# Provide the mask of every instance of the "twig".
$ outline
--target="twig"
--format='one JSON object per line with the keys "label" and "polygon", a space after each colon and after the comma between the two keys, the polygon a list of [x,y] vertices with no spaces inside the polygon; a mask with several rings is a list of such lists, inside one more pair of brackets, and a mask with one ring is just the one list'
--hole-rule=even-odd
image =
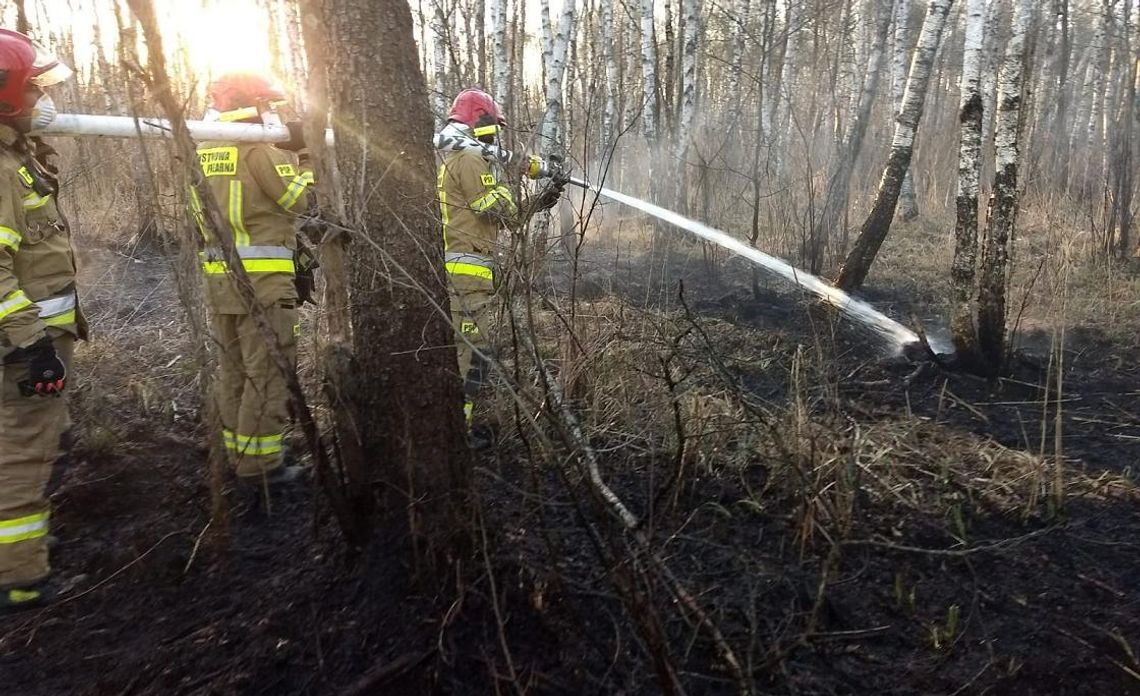
{"label": "twig", "polygon": [[871,546],[906,552],[937,556],[956,557],[963,557],[986,551],[995,551],[1014,546],[1034,538],[1039,537],[1062,528],[1064,525],[1054,525],[1018,537],[979,544],[965,549],[935,549],[911,546],[876,540],[849,540],[841,541],[841,545],[862,546]]}

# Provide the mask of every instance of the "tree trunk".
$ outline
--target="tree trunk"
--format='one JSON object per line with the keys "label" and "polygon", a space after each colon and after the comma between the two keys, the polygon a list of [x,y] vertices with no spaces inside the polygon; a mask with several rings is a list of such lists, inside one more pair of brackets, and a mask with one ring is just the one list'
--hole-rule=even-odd
{"label": "tree trunk", "polygon": [[885,44],[891,18],[890,13],[884,12],[878,17],[878,24],[874,40],[867,57],[868,63],[861,72],[864,76],[855,112],[849,119],[847,131],[840,147],[836,163],[828,182],[823,209],[812,230],[802,255],[811,273],[817,274],[822,271],[825,251],[836,230],[843,224],[848,210],[851,178],[871,117],[873,105],[885,62]]}
{"label": "tree trunk", "polygon": [[861,228],[860,235],[848,255],[836,279],[836,285],[847,292],[861,287],[873,261],[888,233],[894,215],[903,178],[909,166],[921,117],[933,61],[953,0],[931,0],[924,21],[907,80],[903,108],[897,120],[888,161],[884,169],[876,198],[871,211]]}
{"label": "tree trunk", "polygon": [[507,0],[492,0],[492,38],[494,57],[494,94],[496,101],[506,110],[510,102],[509,52],[507,38]]}
{"label": "tree trunk", "polygon": [[1113,164],[1113,178],[1115,182],[1115,203],[1118,209],[1117,223],[1114,238],[1116,254],[1125,258],[1131,251],[1132,202],[1134,177],[1133,150],[1137,129],[1137,81],[1140,77],[1140,59],[1133,55],[1132,46],[1133,38],[1130,17],[1131,7],[1125,6],[1121,51],[1127,67],[1122,71],[1123,95],[1119,132],[1117,133],[1116,160]]}
{"label": "tree trunk", "polygon": [[[892,120],[902,110],[908,64],[910,35],[909,28],[910,0],[894,0],[894,18],[895,24],[892,69],[892,92],[894,103],[892,111]],[[919,211],[911,168],[907,168],[900,191],[898,217],[904,222],[918,218]]]}
{"label": "tree trunk", "polygon": [[434,78],[431,92],[437,132],[445,124],[449,105],[448,101],[449,91],[447,83],[447,58],[448,36],[447,20],[443,4],[446,0],[432,0],[433,10],[431,28],[433,50],[433,72]]}
{"label": "tree trunk", "polygon": [[460,393],[451,326],[447,317],[448,300],[441,277],[443,236],[436,210],[431,114],[428,93],[416,56],[411,12],[406,0],[327,0],[326,8],[331,52],[329,64],[330,99],[347,214],[346,225],[354,231],[351,272],[354,361],[359,381],[346,400],[351,403],[363,450],[371,456],[374,473],[406,497],[396,509],[407,509],[416,558],[434,562],[465,540],[469,458],[465,442]]}
{"label": "tree trunk", "polygon": [[654,0],[641,0],[640,24],[641,28],[641,57],[643,84],[642,122],[644,135],[650,147],[650,162],[655,158],[654,148],[657,140],[658,109],[657,70],[657,51],[654,26]]}
{"label": "tree trunk", "polygon": [[603,169],[607,165],[616,137],[618,70],[614,42],[614,23],[613,0],[601,0],[601,22],[602,48],[605,65],[606,93],[603,114],[601,153],[601,165]]}
{"label": "tree trunk", "polygon": [[977,260],[978,203],[983,110],[983,102],[979,87],[986,30],[986,0],[968,0],[962,73],[959,119],[961,125],[956,210],[955,246],[951,272],[952,287],[951,330],[956,352],[967,360],[977,355],[977,335],[974,322],[972,301]]}
{"label": "tree trunk", "polygon": [[697,97],[697,54],[700,31],[700,8],[698,0],[683,0],[683,7],[685,22],[683,34],[681,83],[679,108],[680,112],[676,137],[676,158],[677,162],[676,193],[675,200],[683,213],[688,214],[687,171],[687,162],[690,144],[693,140],[692,128],[696,111]]}
{"label": "tree trunk", "polygon": [[1018,152],[1026,37],[1030,21],[1032,0],[1016,0],[1010,35],[998,80],[999,89],[997,122],[995,128],[995,171],[993,188],[988,206],[987,227],[983,241],[978,293],[978,351],[992,374],[996,374],[1005,361],[1006,277],[1008,257],[1008,242],[1016,224],[1018,193]]}

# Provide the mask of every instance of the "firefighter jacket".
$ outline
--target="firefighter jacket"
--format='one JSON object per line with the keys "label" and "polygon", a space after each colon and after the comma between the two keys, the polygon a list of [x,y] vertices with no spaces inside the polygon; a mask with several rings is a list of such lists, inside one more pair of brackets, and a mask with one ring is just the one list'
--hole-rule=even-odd
{"label": "firefighter jacket", "polygon": [[58,181],[43,163],[34,158],[32,142],[9,125],[0,124],[0,357],[16,348],[26,347],[46,335],[49,327],[82,338],[86,338],[86,323],[79,308],[75,287],[76,266],[68,227],[57,206]]}
{"label": "firefighter jacket", "polygon": [[482,278],[492,282],[494,275],[494,260],[500,226],[516,218],[518,211],[514,198],[502,179],[501,167],[486,160],[477,151],[459,150],[448,154],[439,169],[437,185],[443,226],[446,269],[449,275]]}
{"label": "firefighter jacket", "polygon": [[[309,199],[308,187],[313,183],[313,172],[299,163],[296,155],[266,143],[230,143],[212,142],[200,144],[197,151],[205,179],[227,224],[222,233],[230,235],[251,281],[258,301],[264,306],[296,303],[297,291],[294,283],[296,242],[295,217],[308,209]],[[237,291],[236,285],[223,260],[221,249],[216,239],[211,238],[204,223],[201,202],[192,190],[191,205],[205,240],[205,247],[201,254],[208,303],[212,312],[220,314],[247,314],[248,310]]]}

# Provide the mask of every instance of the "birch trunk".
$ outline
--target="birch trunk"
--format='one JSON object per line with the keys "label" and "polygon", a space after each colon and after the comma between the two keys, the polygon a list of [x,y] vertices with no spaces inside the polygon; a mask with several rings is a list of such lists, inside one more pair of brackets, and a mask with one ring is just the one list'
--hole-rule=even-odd
{"label": "birch trunk", "polygon": [[983,240],[978,293],[978,341],[979,353],[993,375],[1004,365],[1005,353],[1006,287],[1007,282],[1008,242],[1016,225],[1018,192],[1018,154],[1026,37],[1030,21],[1032,0],[1016,0],[1010,35],[998,80],[999,87],[997,120],[995,128],[995,171],[993,188],[988,205],[987,226]]}
{"label": "birch trunk", "polygon": [[445,125],[449,105],[448,100],[449,91],[446,84],[447,70],[447,55],[448,37],[447,21],[443,4],[446,0],[432,0],[433,5],[432,24],[431,28],[433,39],[433,74],[432,101],[436,127],[437,132]]}
{"label": "birch trunk", "polygon": [[1133,148],[1136,130],[1136,117],[1137,81],[1140,62],[1132,56],[1132,35],[1131,6],[1126,4],[1123,9],[1121,28],[1121,41],[1117,49],[1122,57],[1119,81],[1122,102],[1118,111],[1120,128],[1115,129],[1114,136],[1113,160],[1107,164],[1113,204],[1113,224],[1109,236],[1112,246],[1109,252],[1124,257],[1130,252],[1131,236],[1133,181]]}
{"label": "birch trunk", "polygon": [[751,0],[735,0],[733,5],[732,44],[728,90],[734,114],[738,113],[741,103],[741,80],[746,49],[751,11]]}
{"label": "birch trunk", "polygon": [[505,109],[510,102],[509,55],[507,37],[507,0],[491,0],[493,64],[494,82],[494,95],[497,102]]}
{"label": "birch trunk", "polygon": [[[545,87],[545,108],[542,123],[542,136],[541,151],[545,155],[560,151],[562,147],[563,89],[563,79],[565,74],[568,50],[573,35],[576,0],[563,0],[563,7],[556,33],[548,37],[549,29],[544,34],[544,70],[546,78]],[[547,17],[549,12],[547,0],[543,0],[543,14]],[[544,22],[544,28],[550,26]]]}
{"label": "birch trunk", "polygon": [[[542,1],[544,41],[545,108],[542,120],[540,151],[545,158],[553,154],[562,154],[565,148],[562,141],[563,117],[563,83],[569,46],[573,38],[574,20],[576,8],[576,0],[563,0],[562,12],[556,32],[551,35],[552,26],[544,20],[549,16],[548,0]],[[550,211],[544,211],[535,218],[533,258],[539,263],[533,270],[536,274],[545,255],[551,219]]]}
{"label": "birch trunk", "polygon": [[839,272],[836,283],[842,290],[851,291],[861,286],[889,230],[895,211],[902,180],[909,165],[922,113],[933,62],[953,0],[931,0],[929,4],[910,69],[905,92],[903,108],[897,120],[888,161],[884,169],[875,202],[871,211],[861,228],[860,234]]}
{"label": "birch trunk", "polygon": [[688,172],[687,161],[692,140],[692,131],[697,102],[697,54],[700,31],[700,12],[698,0],[683,0],[683,8],[685,20],[683,36],[682,57],[682,70],[680,96],[680,115],[678,124],[676,157],[678,164],[677,189],[676,201],[687,214],[687,176]]}
{"label": "birch trunk", "polygon": [[[910,37],[909,26],[910,0],[894,0],[894,37],[892,71],[892,93],[894,101],[892,112],[892,120],[902,110],[908,62]],[[903,222],[918,218],[919,212],[911,168],[908,167],[901,186],[898,215]]]}
{"label": "birch trunk", "polygon": [[642,123],[644,135],[649,144],[651,161],[655,155],[653,151],[657,140],[658,116],[657,53],[655,38],[654,15],[654,0],[641,0],[640,8],[641,50],[641,58],[643,85]]}
{"label": "birch trunk", "polygon": [[602,166],[605,167],[613,149],[616,129],[618,74],[618,69],[614,46],[614,23],[613,0],[601,0],[601,28],[603,57],[605,64],[605,102],[603,110],[603,120],[601,152],[603,159]]}
{"label": "birch trunk", "polygon": [[885,45],[891,19],[889,12],[883,12],[878,19],[878,25],[874,40],[868,52],[868,63],[861,72],[864,76],[856,108],[840,146],[836,164],[830,176],[823,209],[810,235],[807,247],[802,252],[804,259],[809,265],[809,271],[816,275],[822,271],[825,251],[834,234],[843,224],[849,206],[850,184],[856,161],[861,151],[871,116],[873,106],[885,62]]}
{"label": "birch trunk", "polygon": [[951,330],[956,352],[967,359],[976,355],[977,337],[973,316],[972,300],[977,259],[978,204],[983,112],[983,102],[980,90],[980,77],[986,30],[986,0],[967,0],[966,21],[959,118],[961,124],[956,211],[955,246],[951,272],[952,287]]}

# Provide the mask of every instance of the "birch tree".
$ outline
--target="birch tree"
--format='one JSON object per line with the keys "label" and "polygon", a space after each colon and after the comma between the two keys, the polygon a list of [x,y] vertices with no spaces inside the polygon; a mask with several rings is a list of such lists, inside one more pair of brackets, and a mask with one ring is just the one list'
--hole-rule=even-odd
{"label": "birch tree", "polygon": [[601,0],[601,30],[603,59],[605,64],[605,101],[603,109],[603,119],[601,153],[603,158],[608,158],[613,148],[616,130],[618,75],[617,61],[615,57],[614,36],[614,23],[613,0]]}
{"label": "birch tree", "polygon": [[1008,258],[1008,241],[1014,230],[1017,216],[1018,186],[1018,152],[1026,37],[1030,23],[1032,0],[1016,0],[1012,22],[1012,32],[1007,44],[998,81],[998,110],[995,128],[995,171],[993,187],[988,206],[987,227],[983,241],[978,293],[978,351],[991,372],[999,371],[1005,359],[1006,277]]}
{"label": "birch tree", "polygon": [[497,102],[505,109],[509,108],[511,95],[510,90],[511,86],[509,70],[510,60],[507,39],[507,0],[492,0],[492,30],[494,86],[494,95]]}
{"label": "birch tree", "polygon": [[657,52],[654,22],[654,0],[641,0],[640,11],[640,29],[643,100],[641,113],[644,135],[652,150],[657,140],[658,106],[657,65]]}
{"label": "birch tree", "polygon": [[432,0],[433,10],[431,25],[434,52],[433,59],[434,88],[432,91],[434,112],[437,131],[445,124],[448,107],[448,92],[446,84],[448,35],[447,20],[444,10],[443,4],[445,0]]}
{"label": "birch tree", "polygon": [[[910,0],[895,0],[893,9],[894,19],[892,72],[892,95],[893,99],[892,120],[902,110],[910,51],[909,45],[910,39],[909,26]],[[905,222],[918,217],[919,212],[912,172],[909,166],[903,179],[900,191],[898,217]]]}
{"label": "birch tree", "polygon": [[548,0],[542,0],[543,12],[545,92],[545,108],[542,123],[542,136],[541,151],[545,156],[562,149],[561,134],[563,111],[563,78],[565,73],[568,48],[572,40],[576,7],[576,0],[563,0],[563,8],[556,31],[551,35],[553,27],[548,23],[549,13]]}
{"label": "birch tree", "polygon": [[965,39],[961,80],[961,93],[959,113],[960,139],[956,209],[955,246],[951,272],[952,287],[951,329],[956,351],[960,356],[974,356],[977,348],[972,302],[977,258],[978,204],[983,111],[983,102],[980,90],[980,76],[986,29],[986,0],[967,0]]}
{"label": "birch tree", "polygon": [[840,144],[835,166],[829,179],[824,206],[809,239],[809,248],[805,256],[809,263],[809,269],[814,275],[822,271],[824,251],[831,236],[844,224],[843,219],[848,207],[852,173],[862,147],[885,62],[885,42],[891,19],[890,13],[882,12],[879,17],[875,36],[867,55],[868,63],[862,71],[863,79],[855,111],[849,121],[847,130]]}
{"label": "birch tree", "polygon": [[682,0],[685,22],[683,34],[681,87],[680,94],[680,116],[678,124],[676,158],[678,163],[677,190],[676,202],[687,212],[687,163],[690,146],[693,140],[692,131],[697,105],[697,59],[698,41],[701,29],[700,22],[700,5],[698,0]]}
{"label": "birch tree", "polygon": [[849,292],[861,286],[888,232],[894,215],[903,177],[909,166],[922,113],[933,62],[953,0],[930,0],[909,72],[905,92],[903,107],[897,119],[889,156],[881,178],[877,195],[871,211],[861,228],[860,235],[848,255],[836,279],[837,286]]}

